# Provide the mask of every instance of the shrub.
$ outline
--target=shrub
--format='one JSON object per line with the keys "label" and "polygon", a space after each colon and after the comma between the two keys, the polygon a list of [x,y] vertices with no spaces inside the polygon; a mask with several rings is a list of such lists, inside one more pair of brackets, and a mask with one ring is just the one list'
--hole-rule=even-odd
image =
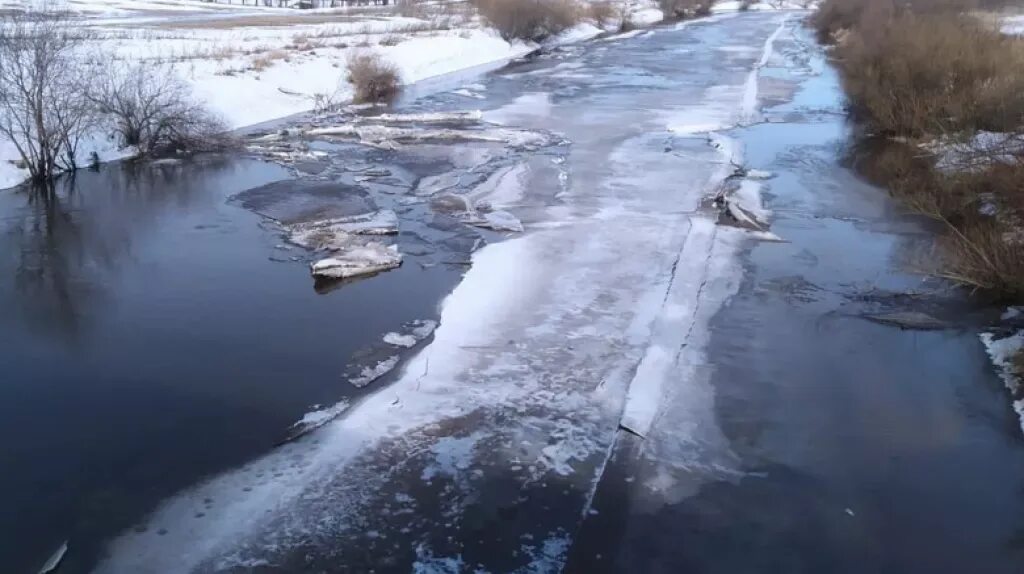
{"label": "shrub", "polygon": [[637,25],[633,18],[632,12],[626,9],[625,8],[622,12],[621,18],[619,22],[619,32],[626,32],[631,31],[637,28]]}
{"label": "shrub", "polygon": [[71,25],[66,12],[40,12],[29,10],[24,12],[14,11],[4,14],[0,23],[0,134],[16,148],[23,164],[35,182],[42,182],[53,178],[58,171],[75,168],[78,142],[91,125],[94,111],[83,96],[82,84],[88,80],[88,71],[81,58],[81,49],[86,34]]}
{"label": "shrub", "polygon": [[710,14],[711,8],[711,0],[658,0],[658,5],[666,19],[679,19],[688,18]]}
{"label": "shrub", "polygon": [[1024,296],[1024,239],[1018,231],[1008,231],[996,221],[973,221],[968,225],[950,226],[950,230],[939,243],[946,256],[946,265],[940,276],[972,288],[996,299],[1018,301]]}
{"label": "shrub", "polygon": [[852,111],[883,134],[914,137],[971,130],[1013,131],[1024,122],[1024,40],[1006,36],[970,17],[951,15],[928,16],[902,15],[881,28],[855,29],[839,47],[837,53]]}
{"label": "shrub", "polygon": [[619,17],[619,11],[611,1],[605,0],[600,0],[595,2],[590,3],[588,7],[588,15],[595,22],[597,26],[602,28]]}
{"label": "shrub", "polygon": [[581,10],[574,0],[472,0],[484,21],[498,31],[505,40],[518,39],[537,41],[570,28],[579,22],[581,15]]}
{"label": "shrub", "polygon": [[[978,7],[978,0],[825,0],[810,19],[818,34],[819,40],[823,42],[832,41],[844,32],[857,28],[862,32],[866,32],[883,27],[897,15],[914,14],[922,15],[931,14],[952,14],[965,13]],[[982,0],[998,2],[1003,0]]]}
{"label": "shrub", "polygon": [[193,99],[188,85],[176,75],[169,65],[155,65],[149,61],[109,66],[106,73],[99,75],[90,86],[87,95],[99,113],[110,118],[113,122],[124,146],[136,146],[143,155],[171,152],[191,152],[220,150],[229,144],[226,124]]}
{"label": "shrub", "polygon": [[400,89],[399,75],[396,66],[386,61],[377,54],[366,52],[361,52],[350,56],[347,62],[348,80],[353,86],[354,90],[353,100],[358,103],[371,102],[384,102],[392,100],[398,93]]}

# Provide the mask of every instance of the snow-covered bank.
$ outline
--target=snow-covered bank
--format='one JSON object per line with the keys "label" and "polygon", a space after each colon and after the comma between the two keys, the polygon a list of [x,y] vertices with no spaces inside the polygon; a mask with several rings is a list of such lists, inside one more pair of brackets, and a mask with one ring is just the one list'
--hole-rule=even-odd
{"label": "snow-covered bank", "polygon": [[[218,17],[194,18],[178,23],[163,22],[154,24],[128,19],[109,24],[82,19],[96,35],[96,48],[108,52],[117,60],[166,63],[190,85],[195,98],[235,129],[312,110],[316,101],[346,102],[352,98],[352,87],[346,80],[346,61],[352,53],[371,50],[396,66],[405,85],[432,77],[521,57],[538,48],[535,44],[503,40],[495,31],[481,28],[474,20],[422,19],[396,16],[278,25],[272,20],[255,24],[222,18]],[[120,149],[109,129],[99,128],[78,149],[84,165],[95,151],[101,161],[125,158],[132,153]],[[27,179],[27,171],[17,167],[18,153],[12,142],[0,142],[0,189],[15,185]],[[580,26],[565,35],[566,42],[593,36],[594,26]],[[105,9],[103,1],[75,6]]]}

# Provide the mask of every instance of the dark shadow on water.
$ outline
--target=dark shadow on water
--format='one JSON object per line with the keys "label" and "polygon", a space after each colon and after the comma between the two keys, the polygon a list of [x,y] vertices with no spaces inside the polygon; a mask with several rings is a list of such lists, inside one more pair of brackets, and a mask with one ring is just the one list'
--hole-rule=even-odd
{"label": "dark shadow on water", "polygon": [[0,374],[0,489],[4,510],[0,515],[0,554],[5,572],[34,572],[65,538],[71,543],[61,572],[89,572],[106,540],[137,523],[162,500],[209,475],[228,469],[271,449],[314,404],[328,405],[362,392],[341,379],[347,358],[361,347],[413,319],[436,319],[437,304],[459,278],[460,271],[411,265],[319,295],[313,291],[303,249],[280,250],[281,237],[256,214],[228,202],[231,195],[290,177],[284,169],[257,161],[211,157],[169,163],[127,162],[61,179],[42,193],[24,187],[0,192]]}

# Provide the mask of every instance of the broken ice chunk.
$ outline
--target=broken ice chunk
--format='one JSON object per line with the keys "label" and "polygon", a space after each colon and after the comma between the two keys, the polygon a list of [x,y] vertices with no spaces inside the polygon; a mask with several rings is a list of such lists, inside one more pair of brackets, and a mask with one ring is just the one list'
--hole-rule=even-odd
{"label": "broken ice chunk", "polygon": [[392,210],[379,210],[358,215],[299,223],[289,227],[289,238],[291,242],[310,249],[324,249],[335,250],[344,249],[353,243],[354,239],[349,235],[389,235],[398,233],[398,217]]}
{"label": "broken ice chunk", "polygon": [[408,334],[402,334],[395,332],[389,332],[383,336],[383,341],[391,345],[408,348],[412,347],[417,343],[417,339],[414,335]]}
{"label": "broken ice chunk", "polygon": [[431,335],[437,326],[437,322],[432,320],[415,320],[410,323],[411,328],[411,332],[416,338],[421,340]]}
{"label": "broken ice chunk", "polygon": [[354,386],[358,388],[362,388],[383,376],[396,367],[400,358],[396,355],[378,362],[373,367],[364,367],[358,376],[351,378],[349,382]]}
{"label": "broken ice chunk", "polygon": [[389,247],[377,242],[371,242],[364,245],[353,246],[342,251],[331,257],[314,262],[311,266],[311,272],[314,276],[341,279],[380,272],[398,267],[402,262],[401,254],[393,247]]}

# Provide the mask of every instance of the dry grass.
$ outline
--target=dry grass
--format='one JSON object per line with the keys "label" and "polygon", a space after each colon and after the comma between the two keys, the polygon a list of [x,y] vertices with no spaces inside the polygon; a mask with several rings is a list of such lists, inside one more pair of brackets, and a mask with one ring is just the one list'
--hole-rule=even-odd
{"label": "dry grass", "polygon": [[[992,298],[1019,302],[1024,296],[1024,159],[1017,144],[978,147],[973,135],[982,130],[1024,135],[1024,40],[1006,36],[981,20],[958,13],[974,2],[915,0],[896,9],[888,0],[828,0],[815,22],[821,35],[840,40],[835,51],[852,112],[877,135],[895,137],[908,143],[890,143],[888,148],[858,165],[869,178],[888,186],[894,196],[907,206],[941,223],[945,231],[938,240],[938,275]],[[936,160],[913,142],[942,141],[963,147],[967,155],[939,169]]]}
{"label": "dry grass", "polygon": [[289,53],[283,50],[272,50],[256,56],[251,60],[250,69],[259,72],[264,71],[278,61],[289,62]]}
{"label": "dry grass", "polygon": [[837,49],[844,83],[853,111],[878,132],[897,136],[920,137],[977,130],[1011,131],[1024,124],[1024,40],[1006,36],[970,17],[953,15],[916,16],[902,14],[881,25],[854,29]]}
{"label": "dry grass", "polygon": [[658,5],[663,14],[665,19],[681,19],[690,18],[703,15],[710,13],[711,4],[711,0],[658,0]]}
{"label": "dry grass", "polygon": [[1007,231],[997,222],[990,219],[963,225],[948,225],[949,232],[939,241],[948,262],[939,275],[999,300],[1020,301],[1024,296],[1024,239],[1019,233]]}
{"label": "dry grass", "polygon": [[811,18],[811,22],[818,33],[819,39],[824,42],[832,41],[847,31],[855,29],[866,31],[885,25],[897,16],[908,14],[960,14],[969,12],[981,5],[994,5],[1006,0],[825,0]]}
{"label": "dry grass", "polygon": [[497,29],[504,39],[540,40],[569,28],[579,22],[582,16],[582,10],[574,0],[472,0],[481,16],[488,24]]}
{"label": "dry grass", "polygon": [[348,81],[353,85],[354,91],[353,100],[358,103],[391,101],[400,92],[400,80],[397,68],[394,64],[385,61],[379,55],[367,52],[362,52],[350,56],[347,61]]}
{"label": "dry grass", "polygon": [[598,26],[603,28],[611,22],[619,19],[619,11],[615,4],[608,0],[600,0],[595,2],[591,2],[587,8],[587,14]]}

